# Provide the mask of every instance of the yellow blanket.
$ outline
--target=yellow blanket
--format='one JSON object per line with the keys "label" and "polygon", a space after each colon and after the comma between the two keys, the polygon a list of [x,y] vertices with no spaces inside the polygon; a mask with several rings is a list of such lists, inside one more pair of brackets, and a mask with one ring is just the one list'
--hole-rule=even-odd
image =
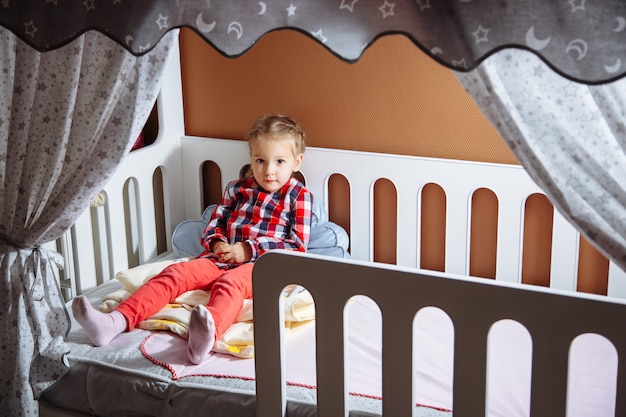
{"label": "yellow blanket", "polygon": [[[184,338],[188,338],[188,327],[191,311],[198,304],[207,304],[210,297],[210,292],[195,290],[181,295],[150,318],[141,322],[138,327],[148,330],[167,330],[177,334]],[[252,300],[244,300],[242,307],[236,321],[229,328],[216,342],[213,351],[228,354],[242,358],[254,358],[254,348],[252,306]],[[284,294],[285,338],[289,340],[313,324],[315,314],[312,296],[306,289],[296,285],[286,287]],[[163,261],[145,264],[116,274],[116,279],[122,283],[123,288],[104,297],[99,309],[104,312],[108,312],[112,310],[147,281],[159,273],[167,266],[175,262],[185,262],[192,258],[182,258],[182,259]]]}

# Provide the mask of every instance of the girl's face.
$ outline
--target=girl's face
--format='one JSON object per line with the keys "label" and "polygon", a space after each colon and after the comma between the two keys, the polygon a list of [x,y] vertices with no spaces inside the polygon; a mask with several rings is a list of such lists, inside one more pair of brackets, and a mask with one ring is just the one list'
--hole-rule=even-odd
{"label": "girl's face", "polygon": [[276,136],[264,137],[254,143],[251,147],[250,158],[250,162],[255,180],[264,190],[270,193],[277,192],[288,182],[291,177],[292,173],[298,171],[303,158],[303,154],[294,155],[294,138],[288,134],[283,136]]}

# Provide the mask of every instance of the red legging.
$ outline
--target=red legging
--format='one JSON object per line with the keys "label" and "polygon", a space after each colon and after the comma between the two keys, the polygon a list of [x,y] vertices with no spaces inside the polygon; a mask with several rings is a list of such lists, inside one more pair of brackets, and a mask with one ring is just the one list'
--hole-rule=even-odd
{"label": "red legging", "polygon": [[118,306],[117,310],[123,314],[127,321],[129,330],[133,329],[137,324],[158,312],[167,304],[185,292],[192,290],[199,290],[212,291],[207,308],[212,315],[216,326],[216,337],[221,336],[236,319],[241,309],[244,299],[252,298],[252,263],[244,264],[230,270],[223,270],[216,266],[209,258],[197,258],[192,260],[173,264],[167,267],[158,275],[149,280],[127,299]]}

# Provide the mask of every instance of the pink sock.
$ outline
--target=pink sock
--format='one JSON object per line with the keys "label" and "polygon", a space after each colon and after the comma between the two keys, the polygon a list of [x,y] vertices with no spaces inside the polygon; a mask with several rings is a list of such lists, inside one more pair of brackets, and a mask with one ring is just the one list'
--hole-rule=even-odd
{"label": "pink sock", "polygon": [[189,360],[195,364],[199,364],[209,356],[215,342],[215,326],[213,318],[211,314],[204,305],[197,305],[191,313],[189,328],[188,347],[187,351]]}
{"label": "pink sock", "polygon": [[113,311],[110,313],[103,313],[93,308],[93,307],[86,297],[82,296],[77,296],[72,303],[72,309],[74,316],[78,322],[84,329],[92,343],[96,346],[108,345],[113,338],[127,329],[127,322],[125,317],[118,311]]}

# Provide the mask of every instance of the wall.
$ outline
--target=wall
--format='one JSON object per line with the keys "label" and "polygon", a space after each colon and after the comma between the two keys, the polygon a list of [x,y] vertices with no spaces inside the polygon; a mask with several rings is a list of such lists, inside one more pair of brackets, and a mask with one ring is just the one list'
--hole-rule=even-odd
{"label": "wall", "polygon": [[411,41],[400,35],[383,37],[374,43],[355,64],[346,63],[330,53],[322,45],[295,31],[276,31],[265,36],[254,47],[237,59],[225,58],[189,30],[182,30],[186,126],[188,134],[242,139],[257,116],[269,112],[285,112],[297,119],[307,129],[309,146],[329,147],[380,152],[509,163],[517,162],[497,133],[485,119],[450,71],[443,68],[423,54]]}
{"label": "wall", "polygon": [[[345,63],[320,44],[297,31],[283,30],[269,33],[252,48],[237,58],[224,57],[190,30],[184,29],[180,32],[186,131],[190,135],[238,139],[244,138],[248,129],[259,115],[272,112],[284,112],[296,118],[307,132],[307,145],[312,146],[513,164],[518,163],[505,144],[458,82],[451,71],[434,62],[403,35],[383,36],[367,49],[357,63]],[[528,202],[523,281],[548,286],[549,258],[546,253],[551,243],[548,235],[552,207],[542,196]],[[476,210],[488,213],[476,219],[472,234],[471,273],[477,276],[492,277],[495,272],[494,214],[497,203],[488,192],[478,192],[472,203]],[[388,243],[395,239],[394,188],[389,182],[381,181],[376,188],[377,211],[376,260],[391,263],[395,261],[394,246]],[[424,223],[426,236],[432,244],[422,252],[423,267],[443,270],[442,222],[445,203],[435,189],[425,189],[425,208],[428,218]],[[581,290],[601,293],[606,291],[606,280],[595,279],[606,269],[606,260],[587,244],[582,245]],[[347,228],[349,221],[345,199],[347,185],[340,180],[333,180],[330,207],[331,219]],[[220,191],[207,190],[206,203],[216,202]],[[216,176],[209,168],[209,176]]]}

